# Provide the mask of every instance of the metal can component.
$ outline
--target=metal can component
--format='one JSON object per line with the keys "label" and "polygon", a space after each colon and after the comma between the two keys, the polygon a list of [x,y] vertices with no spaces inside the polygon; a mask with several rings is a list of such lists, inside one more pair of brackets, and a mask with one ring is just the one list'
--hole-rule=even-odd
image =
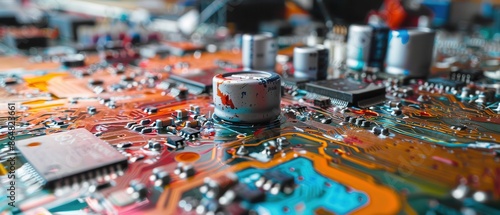
{"label": "metal can component", "polygon": [[299,78],[307,78],[311,80],[317,80],[318,72],[318,50],[314,47],[295,47],[294,50],[293,55],[294,77]]}
{"label": "metal can component", "polygon": [[363,25],[352,25],[349,27],[349,31],[347,45],[347,58],[346,62],[348,67],[351,69],[360,71],[364,68],[368,61],[369,56],[370,44],[372,36],[372,32],[373,30],[371,26]]}
{"label": "metal can component", "polygon": [[383,69],[386,56],[389,37],[389,33],[390,29],[388,27],[378,26],[376,27],[372,27],[372,32],[370,42],[367,67],[368,69],[381,71]]}
{"label": "metal can component", "polygon": [[318,45],[314,46],[316,47],[318,54],[318,62],[317,66],[318,70],[317,76],[317,80],[324,80],[326,79],[328,75],[328,71],[330,58],[330,51],[326,46],[322,45]]}
{"label": "metal can component", "polygon": [[281,81],[280,76],[275,73],[259,71],[241,71],[239,72],[220,74],[213,77],[213,101],[215,105],[214,113],[216,117],[229,122],[238,123],[258,123],[269,122],[276,119],[280,115]]}
{"label": "metal can component", "polygon": [[433,50],[435,38],[435,32],[430,29],[422,28],[414,28],[416,29],[396,30],[390,31],[388,48],[386,60],[386,72],[395,75],[401,75],[411,77],[425,77],[429,74],[433,56]]}
{"label": "metal can component", "polygon": [[294,50],[293,60],[294,72],[294,78],[307,78],[310,80],[325,80],[327,77],[327,73],[329,62],[329,50],[322,45],[318,45],[314,47],[295,47]]}
{"label": "metal can component", "polygon": [[275,67],[277,51],[278,48],[276,42],[271,35],[263,34],[253,35],[245,34],[242,38],[242,61],[244,69],[249,70],[253,70],[274,71]]}

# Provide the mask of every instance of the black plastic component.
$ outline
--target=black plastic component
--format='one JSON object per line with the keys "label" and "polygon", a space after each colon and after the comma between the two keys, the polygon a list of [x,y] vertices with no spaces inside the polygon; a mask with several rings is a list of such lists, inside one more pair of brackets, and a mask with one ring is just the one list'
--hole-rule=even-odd
{"label": "black plastic component", "polygon": [[236,185],[234,189],[234,190],[236,194],[239,198],[249,202],[251,203],[255,203],[264,201],[266,196],[264,191],[259,189],[251,189],[248,185],[240,183],[241,184]]}
{"label": "black plastic component", "polygon": [[386,88],[383,86],[377,86],[373,84],[369,84],[355,81],[351,79],[333,79],[331,80],[327,80],[314,82],[306,84],[306,90],[310,92],[325,96],[346,102],[350,105],[361,107],[366,107],[378,103],[383,102],[385,99]]}

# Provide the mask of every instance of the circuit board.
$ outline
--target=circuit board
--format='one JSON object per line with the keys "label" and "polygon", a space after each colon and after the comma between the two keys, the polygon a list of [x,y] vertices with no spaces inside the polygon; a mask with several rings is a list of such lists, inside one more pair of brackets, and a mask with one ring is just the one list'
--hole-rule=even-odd
{"label": "circuit board", "polygon": [[[0,210],[5,214],[500,214],[500,82],[485,75],[474,79],[470,73],[433,66],[428,77],[409,77],[352,71],[343,67],[328,68],[328,77],[323,80],[304,80],[288,71],[290,63],[272,64],[272,70],[247,68],[244,51],[228,39],[215,51],[202,50],[200,45],[184,41],[165,40],[160,45],[182,49],[182,55],[139,57],[137,49],[125,49],[125,54],[112,51],[87,52],[62,61],[34,60],[34,55],[23,52],[0,56],[1,79],[0,100],[0,195]],[[491,56],[478,64],[482,71],[500,69],[499,59]],[[452,37],[448,36],[436,39],[437,49],[457,49]],[[292,58],[291,50],[300,43],[276,50],[279,58]],[[332,70],[342,71],[340,77],[332,77]],[[470,69],[462,62],[453,65]],[[449,51],[440,56],[454,57]],[[487,52],[478,48],[473,53]]]}

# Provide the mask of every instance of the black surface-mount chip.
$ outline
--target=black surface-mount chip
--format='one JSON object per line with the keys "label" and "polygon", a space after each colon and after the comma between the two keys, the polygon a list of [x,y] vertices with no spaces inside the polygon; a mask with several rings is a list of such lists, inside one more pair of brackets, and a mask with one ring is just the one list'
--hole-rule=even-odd
{"label": "black surface-mount chip", "polygon": [[110,145],[83,128],[23,140],[16,142],[16,147],[21,153],[29,168],[34,170],[33,177],[40,177],[40,183],[46,187],[52,188],[56,185],[62,186],[71,184],[77,182],[96,179],[99,175],[103,177],[112,172],[119,172],[123,170],[128,166],[127,157],[122,154]]}
{"label": "black surface-mount chip", "polygon": [[215,71],[211,70],[197,70],[191,72],[187,74],[179,75],[175,74],[171,74],[169,78],[175,82],[184,84],[190,93],[197,95],[204,93],[210,93],[212,89],[212,78],[216,73]]}
{"label": "black surface-mount chip", "polygon": [[181,136],[184,136],[182,137],[190,139],[194,137],[198,137],[200,133],[200,131],[196,129],[187,127],[182,129],[181,130]]}
{"label": "black surface-mount chip", "polygon": [[167,141],[166,145],[172,148],[176,149],[183,148],[184,146],[184,138],[179,136],[172,135],[167,137]]}
{"label": "black surface-mount chip", "polygon": [[351,79],[334,79],[330,80],[326,80],[308,83],[306,85],[306,90],[309,92],[324,96],[326,96],[339,101],[348,103],[350,105],[361,107],[366,107],[371,106],[384,101],[385,100],[386,88],[383,86],[378,86],[374,84],[370,83],[371,84],[356,81]]}

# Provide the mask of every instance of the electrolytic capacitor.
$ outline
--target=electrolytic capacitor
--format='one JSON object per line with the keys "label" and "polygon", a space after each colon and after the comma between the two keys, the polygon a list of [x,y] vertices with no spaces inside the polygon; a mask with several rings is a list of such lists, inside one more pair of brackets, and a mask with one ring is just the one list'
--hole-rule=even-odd
{"label": "electrolytic capacitor", "polygon": [[242,59],[243,67],[248,70],[274,71],[275,68],[276,58],[278,48],[276,42],[272,36],[267,34],[263,34],[253,35],[246,34],[242,36]]}
{"label": "electrolytic capacitor", "polygon": [[281,81],[280,76],[275,73],[259,71],[241,71],[237,72],[216,75],[213,79],[213,101],[215,105],[214,113],[217,118],[230,122],[237,123],[264,123],[276,120],[280,113],[281,85]]}
{"label": "electrolytic capacitor", "polygon": [[433,56],[433,52],[435,37],[435,33],[433,30],[425,28],[413,28],[415,29],[395,30],[390,32],[388,48],[386,60],[386,67],[385,71],[390,74],[411,77],[426,77],[430,72]]}
{"label": "electrolytic capacitor", "polygon": [[307,78],[310,80],[317,80],[318,74],[318,53],[316,47],[295,47],[293,56],[294,76],[296,78]]}
{"label": "electrolytic capacitor", "polygon": [[317,80],[324,80],[326,79],[328,75],[328,71],[330,58],[330,52],[328,48],[323,45],[316,45],[315,48],[317,49],[318,55],[318,61],[317,65],[318,71],[317,76]]}
{"label": "electrolytic capacitor", "polygon": [[346,63],[349,68],[355,70],[360,71],[364,68],[368,61],[369,56],[370,44],[372,32],[372,27],[367,25],[352,25],[349,27],[349,31],[347,43],[347,58]]}
{"label": "electrolytic capacitor", "polygon": [[293,64],[294,68],[294,78],[307,78],[310,80],[325,80],[327,77],[328,68],[329,64],[329,50],[322,45],[318,45],[314,47],[295,47],[294,50]]}
{"label": "electrolytic capacitor", "polygon": [[371,35],[367,65],[365,68],[374,71],[382,71],[384,66],[387,51],[389,36],[390,28],[383,26],[372,26],[372,31]]}
{"label": "electrolytic capacitor", "polygon": [[384,26],[355,25],[354,25],[351,25],[349,29],[348,45],[347,64],[348,67],[354,70],[360,71],[364,69],[375,71],[379,71],[383,69],[384,63],[386,56],[389,33],[390,29]]}

